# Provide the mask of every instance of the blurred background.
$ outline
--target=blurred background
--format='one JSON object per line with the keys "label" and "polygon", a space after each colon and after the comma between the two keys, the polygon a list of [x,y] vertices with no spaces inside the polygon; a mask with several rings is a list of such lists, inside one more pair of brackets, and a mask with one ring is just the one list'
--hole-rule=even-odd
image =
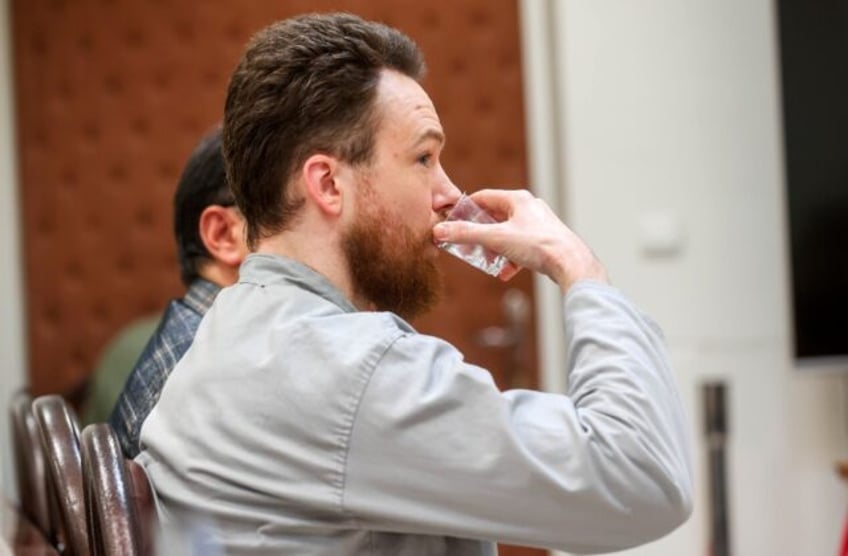
{"label": "blurred background", "polygon": [[[453,181],[468,192],[484,187],[530,187],[593,247],[607,266],[613,282],[657,320],[665,332],[677,380],[689,410],[696,470],[696,509],[688,523],[665,539],[625,553],[642,556],[710,555],[712,486],[701,389],[718,381],[726,387],[726,516],[733,555],[836,554],[848,506],[848,495],[833,466],[848,455],[848,366],[838,359],[816,370],[798,364],[794,341],[791,238],[787,204],[778,5],[770,0],[441,0],[421,1],[219,0],[0,0],[0,395],[5,402],[22,386],[36,394],[62,393],[84,412],[93,372],[110,341],[130,322],[160,312],[169,299],[182,296],[171,223],[171,198],[184,161],[200,137],[220,120],[228,77],[250,35],[272,21],[302,12],[344,10],[399,27],[419,43],[430,67],[424,85],[435,102],[449,139],[443,162]],[[502,387],[564,388],[561,313],[556,287],[526,271],[505,285],[444,256],[447,292],[437,311],[414,324],[457,344],[472,362],[489,367]],[[0,457],[4,493],[15,498],[10,457]],[[0,412],[0,454],[9,454],[9,422]],[[505,548],[503,555],[538,554],[529,550]],[[848,24],[848,10],[830,2]]]}

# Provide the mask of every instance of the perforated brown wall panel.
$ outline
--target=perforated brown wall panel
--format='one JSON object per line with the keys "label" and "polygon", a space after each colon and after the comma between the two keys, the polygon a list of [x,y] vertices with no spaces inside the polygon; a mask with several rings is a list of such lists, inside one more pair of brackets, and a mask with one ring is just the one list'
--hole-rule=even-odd
{"label": "perforated brown wall panel", "polygon": [[[454,181],[468,192],[484,186],[521,186],[527,184],[519,40],[516,0],[375,0],[358,2],[275,0],[12,0],[18,133],[19,137],[31,384],[35,394],[71,391],[88,376],[100,350],[117,329],[137,316],[160,310],[168,299],[182,294],[171,227],[171,197],[183,162],[199,137],[220,119],[227,80],[250,34],[272,21],[307,11],[347,10],[397,26],[412,36],[424,50],[430,70],[425,84],[438,109],[449,139],[443,162]],[[438,333],[461,348],[469,360],[491,369],[500,381],[508,353],[480,347],[472,338],[480,329],[504,321],[498,301],[507,287],[533,288],[530,273],[524,272],[506,286],[445,255],[447,294],[437,311],[415,323],[424,331]],[[526,386],[535,384],[535,354],[528,352]],[[504,556],[534,553],[525,549],[501,548]]]}
{"label": "perforated brown wall panel", "polygon": [[[519,38],[516,0],[438,0],[407,2],[380,0],[366,2],[227,0],[12,0],[24,234],[31,383],[35,393],[71,390],[88,376],[100,350],[115,331],[134,317],[161,309],[168,299],[182,294],[171,228],[171,196],[184,160],[199,137],[220,119],[228,76],[251,33],[274,20],[305,11],[347,10],[400,27],[422,46],[430,69],[425,84],[438,108],[450,141],[443,160],[454,181],[469,191],[484,186],[516,186],[526,184]],[[449,297],[435,313],[417,324],[463,345],[470,360],[497,367],[502,356],[481,350],[468,341],[469,332],[445,330],[445,325],[465,314],[476,329],[503,320],[497,301],[505,286],[458,263],[446,261]],[[470,315],[466,305],[453,302],[461,290],[464,301],[482,298]],[[530,290],[530,276],[525,271],[513,284]]]}

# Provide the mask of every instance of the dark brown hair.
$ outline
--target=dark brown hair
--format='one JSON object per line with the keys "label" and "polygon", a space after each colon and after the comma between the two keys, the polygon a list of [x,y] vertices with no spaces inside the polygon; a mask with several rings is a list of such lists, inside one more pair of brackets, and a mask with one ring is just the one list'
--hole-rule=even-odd
{"label": "dark brown hair", "polygon": [[221,151],[221,130],[217,128],[202,139],[191,154],[182,172],[173,200],[174,217],[173,221],[174,231],[178,249],[178,257],[181,269],[181,279],[186,286],[190,286],[200,275],[200,269],[211,257],[200,235],[200,216],[206,208],[213,205],[230,206],[235,204],[232,194],[227,184],[223,159]]}
{"label": "dark brown hair", "polygon": [[259,240],[284,230],[304,202],[286,190],[298,168],[313,154],[321,152],[335,156],[351,164],[367,163],[371,159],[377,122],[374,104],[381,69],[392,69],[418,80],[424,73],[423,56],[414,42],[398,30],[347,13],[305,15],[275,23],[257,33],[249,43],[231,78],[226,98],[223,131],[223,149],[229,181],[238,205],[246,220],[248,245],[252,250]]}

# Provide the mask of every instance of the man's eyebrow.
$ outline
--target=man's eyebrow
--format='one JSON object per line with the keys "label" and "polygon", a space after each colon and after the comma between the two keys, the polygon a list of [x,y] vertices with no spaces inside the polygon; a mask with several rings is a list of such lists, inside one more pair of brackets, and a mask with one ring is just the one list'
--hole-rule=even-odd
{"label": "man's eyebrow", "polygon": [[446,141],[446,137],[442,131],[435,128],[429,128],[421,134],[415,142],[414,147],[420,146],[418,145],[429,140],[435,140],[442,145],[444,145]]}

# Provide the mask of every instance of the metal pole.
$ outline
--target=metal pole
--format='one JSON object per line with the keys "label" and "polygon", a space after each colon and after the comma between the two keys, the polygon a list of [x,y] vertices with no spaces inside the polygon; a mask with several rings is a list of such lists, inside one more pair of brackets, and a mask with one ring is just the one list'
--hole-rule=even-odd
{"label": "metal pole", "polygon": [[703,397],[705,421],[705,430],[708,452],[710,508],[710,556],[731,556],[728,516],[726,458],[727,425],[726,398],[726,388],[724,383],[716,382],[703,385]]}

